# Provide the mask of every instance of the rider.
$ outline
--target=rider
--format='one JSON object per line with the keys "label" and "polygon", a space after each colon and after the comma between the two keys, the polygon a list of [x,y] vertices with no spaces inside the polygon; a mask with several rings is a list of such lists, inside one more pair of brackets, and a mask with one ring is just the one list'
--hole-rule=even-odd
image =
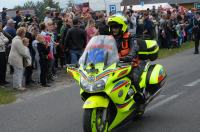
{"label": "rider", "polygon": [[131,62],[136,55],[136,53],[138,49],[138,47],[130,33],[128,31],[128,26],[126,22],[126,18],[124,16],[120,15],[116,14],[118,15],[114,15],[108,18],[108,24],[111,35],[114,37],[117,43],[117,47],[119,52],[119,55],[121,60],[124,59],[126,61],[130,60]]}
{"label": "rider", "polygon": [[116,14],[118,15],[114,15],[108,18],[108,24],[111,35],[114,37],[117,43],[117,45],[119,56],[121,61],[128,62],[134,62],[133,65],[134,68],[133,69],[130,76],[132,80],[132,81],[135,86],[137,90],[140,95],[139,100],[142,100],[140,101],[144,102],[145,97],[139,85],[139,79],[146,63],[144,62],[146,61],[141,61],[138,59],[137,52],[139,49],[139,47],[137,43],[137,40],[133,38],[133,37],[128,31],[128,26],[126,22],[126,18],[124,16],[120,15]]}

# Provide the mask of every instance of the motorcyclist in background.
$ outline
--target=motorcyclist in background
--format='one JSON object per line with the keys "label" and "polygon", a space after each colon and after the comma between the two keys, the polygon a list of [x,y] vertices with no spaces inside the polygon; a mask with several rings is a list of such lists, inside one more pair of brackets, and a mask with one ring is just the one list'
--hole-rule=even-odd
{"label": "motorcyclist in background", "polygon": [[137,54],[139,47],[137,41],[128,31],[128,26],[126,20],[126,19],[124,16],[116,14],[108,18],[108,23],[109,29],[114,38],[115,38],[117,45],[119,56],[121,61],[126,62],[134,62],[132,66],[133,66],[132,71],[130,75],[130,79],[131,78],[133,83],[137,90],[140,95],[138,97],[140,101],[140,103],[145,101],[145,96],[142,91],[144,91],[140,88],[139,83],[139,81],[143,70],[146,64],[146,61],[139,60]]}

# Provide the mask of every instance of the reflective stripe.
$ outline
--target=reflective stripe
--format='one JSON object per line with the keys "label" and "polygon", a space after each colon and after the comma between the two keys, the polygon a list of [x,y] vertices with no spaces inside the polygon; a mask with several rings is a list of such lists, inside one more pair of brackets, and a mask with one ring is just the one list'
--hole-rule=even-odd
{"label": "reflective stripe", "polygon": [[153,54],[157,52],[158,52],[159,48],[158,46],[155,51],[149,52],[139,52],[139,54],[146,54],[144,55],[149,54]]}

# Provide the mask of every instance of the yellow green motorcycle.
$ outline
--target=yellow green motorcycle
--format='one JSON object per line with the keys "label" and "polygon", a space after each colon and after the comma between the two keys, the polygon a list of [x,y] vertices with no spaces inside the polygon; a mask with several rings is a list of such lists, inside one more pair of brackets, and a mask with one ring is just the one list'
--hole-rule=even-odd
{"label": "yellow green motorcycle", "polygon": [[[162,65],[158,64],[151,65],[147,59],[151,60],[155,60],[159,49],[156,42],[150,40],[140,43],[139,50],[138,54],[141,59],[146,59],[146,63],[142,71],[139,81],[138,86],[132,83],[132,81],[129,76],[133,69],[132,63],[120,62],[116,45],[116,42],[112,36],[107,36],[99,35],[101,36],[96,36],[91,39],[79,61],[79,65],[69,65],[66,72],[70,73],[77,82],[80,87],[80,91],[81,97],[84,102],[83,109],[84,109],[83,120],[83,130],[86,132],[105,132],[110,131],[114,128],[122,124],[128,120],[140,117],[142,116],[148,103],[159,93],[160,89],[163,85],[166,77],[166,73]],[[143,102],[140,99],[140,93],[138,91],[143,93],[147,96]]]}

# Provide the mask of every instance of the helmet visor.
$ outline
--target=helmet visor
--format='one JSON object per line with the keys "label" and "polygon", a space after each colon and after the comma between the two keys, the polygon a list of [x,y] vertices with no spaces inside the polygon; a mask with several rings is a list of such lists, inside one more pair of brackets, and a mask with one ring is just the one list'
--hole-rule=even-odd
{"label": "helmet visor", "polygon": [[122,25],[117,24],[114,24],[110,25],[111,30],[113,28],[117,29],[121,29],[122,27]]}

